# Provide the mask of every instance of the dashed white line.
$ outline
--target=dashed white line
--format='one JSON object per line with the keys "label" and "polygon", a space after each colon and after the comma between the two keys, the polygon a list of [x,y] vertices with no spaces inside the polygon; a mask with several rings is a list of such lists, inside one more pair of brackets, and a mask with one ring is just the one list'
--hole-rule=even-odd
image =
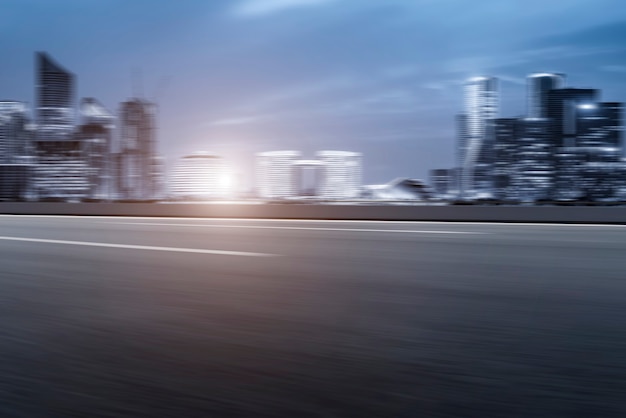
{"label": "dashed white line", "polygon": [[260,257],[268,257],[279,256],[276,254],[237,251],[201,249],[170,247],[148,246],[141,245],[121,244],[93,242],[60,240],[35,238],[14,237],[6,236],[0,236],[0,240],[42,243],[53,244],[69,245],[112,248],[123,249],[129,249],[153,251],[178,252],[187,253],[222,255],[237,256]]}

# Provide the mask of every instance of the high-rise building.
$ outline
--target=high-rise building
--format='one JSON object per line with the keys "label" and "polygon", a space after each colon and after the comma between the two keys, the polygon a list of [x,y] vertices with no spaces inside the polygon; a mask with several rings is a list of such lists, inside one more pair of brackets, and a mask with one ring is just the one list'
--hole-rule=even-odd
{"label": "high-rise building", "polygon": [[19,200],[31,198],[30,193],[30,179],[33,167],[31,144],[33,130],[30,125],[27,113],[28,109],[24,103],[15,101],[0,101],[0,200]]}
{"label": "high-rise building", "polygon": [[0,163],[5,164],[20,162],[26,156],[30,155],[31,151],[32,130],[29,129],[28,108],[24,102],[4,100],[6,101],[0,101]]}
{"label": "high-rise building", "polygon": [[328,199],[349,199],[359,197],[361,184],[361,162],[362,156],[360,153],[344,151],[319,151],[316,155],[318,160],[324,165],[324,179],[321,190],[320,197]]}
{"label": "high-rise building", "polygon": [[92,199],[105,200],[113,197],[113,162],[111,157],[112,147],[112,134],[116,117],[94,98],[83,98],[80,104],[80,113],[82,120],[82,124],[79,129],[78,134],[81,143],[82,153],[87,166],[87,177],[89,185],[88,197]]}
{"label": "high-rise building", "polygon": [[223,198],[228,194],[229,190],[227,167],[226,167],[222,158],[216,155],[206,152],[196,152],[179,159],[173,170],[170,185],[170,192],[173,197],[183,199],[206,199]]}
{"label": "high-rise building", "polygon": [[155,105],[142,99],[134,98],[122,103],[119,111],[120,137],[120,147],[117,159],[117,181],[118,195],[121,199],[142,200],[154,199],[158,192],[158,184],[157,179],[158,175],[155,171],[156,154],[155,145]]}
{"label": "high-rise building", "polygon": [[499,118],[494,121],[495,140],[494,187],[494,194],[497,199],[530,202],[549,197],[553,176],[553,165],[549,133],[549,119],[535,118]]}
{"label": "high-rise building", "polygon": [[[622,157],[622,139],[621,134],[623,127],[622,115],[623,103],[584,103],[578,105],[577,125],[577,133],[574,147],[560,148],[560,154],[573,154],[575,162],[573,174],[574,178],[572,190],[574,197],[590,200],[612,199],[616,197],[616,193],[620,186],[621,171],[623,170]],[[573,169],[570,162],[569,172]],[[562,161],[561,168],[566,163]]]}
{"label": "high-rise building", "polygon": [[464,166],[467,153],[468,136],[467,115],[465,114],[458,114],[455,119],[456,125],[457,142],[455,152],[455,164],[456,173],[454,187],[456,189],[457,195],[461,196],[462,194],[463,165]]}
{"label": "high-rise building", "polygon": [[553,142],[553,147],[571,147],[576,146],[576,138],[587,130],[589,125],[586,119],[590,109],[594,109],[596,105],[599,93],[598,90],[592,89],[565,88],[548,91],[548,117],[550,120],[551,130],[550,134]]}
{"label": "high-rise building", "polygon": [[293,163],[300,158],[300,152],[296,151],[270,151],[256,154],[256,173],[257,195],[262,198],[270,198],[268,199],[290,197],[294,196]]}
{"label": "high-rise building", "polygon": [[468,80],[465,85],[465,98],[466,136],[465,157],[462,168],[462,176],[461,185],[463,197],[487,195],[492,193],[493,133],[493,119],[497,117],[499,106],[498,78],[490,77],[476,77]]}
{"label": "high-rise building", "polygon": [[517,198],[517,189],[519,185],[517,168],[517,162],[519,151],[519,119],[515,118],[498,118],[494,120],[494,135],[495,139],[494,150],[494,157],[495,157],[493,174],[494,188],[494,197],[501,200],[513,200]]}
{"label": "high-rise building", "polygon": [[75,94],[74,75],[66,70],[56,63],[44,52],[38,52],[36,56],[37,66],[36,78],[37,86],[37,121],[38,125],[37,136],[39,141],[50,141],[71,140],[74,129],[74,98]]}
{"label": "high-rise building", "polygon": [[517,196],[520,201],[531,202],[549,198],[553,186],[554,172],[554,165],[552,159],[550,134],[549,136],[550,121],[545,118],[526,118],[519,121],[518,140],[518,150],[515,164],[517,173]]}
{"label": "high-rise building", "polygon": [[565,75],[556,73],[534,73],[527,76],[527,118],[544,118],[548,117],[548,92],[551,90],[563,88],[565,83]]}
{"label": "high-rise building", "polygon": [[87,177],[87,166],[83,158],[80,140],[75,133],[74,120],[74,76],[53,61],[47,54],[41,52],[36,54],[37,68],[36,76],[37,84],[37,130],[34,147],[36,162],[36,167],[33,178],[32,185],[35,194],[39,199],[70,200],[79,200],[88,196],[89,188]]}

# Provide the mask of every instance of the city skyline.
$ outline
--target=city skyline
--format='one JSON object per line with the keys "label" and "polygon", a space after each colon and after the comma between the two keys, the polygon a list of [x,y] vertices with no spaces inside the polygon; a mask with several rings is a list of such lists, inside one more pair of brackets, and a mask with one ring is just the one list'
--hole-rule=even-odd
{"label": "city skyline", "polygon": [[[398,176],[426,179],[429,168],[452,166],[456,139],[454,118],[462,109],[462,84],[467,78],[481,74],[499,77],[502,102],[499,116],[518,116],[526,113],[526,74],[537,72],[568,73],[568,86],[601,88],[605,101],[625,101],[626,58],[620,40],[626,28],[618,1],[580,2],[563,9],[563,2],[525,4],[482,2],[467,17],[451,16],[459,1],[425,2],[423,9],[400,1],[215,1],[207,5],[192,1],[176,11],[162,1],[149,8],[141,1],[123,4],[117,1],[86,5],[75,1],[55,2],[54,8],[41,1],[29,2],[29,8],[12,1],[3,2],[2,34],[13,43],[0,47],[7,60],[0,83],[0,98],[33,103],[32,51],[45,50],[78,77],[78,97],[95,97],[110,109],[117,109],[119,101],[136,93],[159,104],[157,140],[170,168],[175,159],[198,149],[210,149],[232,160],[237,167],[252,167],[254,153],[275,149],[300,149],[307,154],[319,149],[349,149],[365,155],[364,183],[382,183]],[[119,33],[105,29],[114,17]],[[94,30],[77,37],[88,21]],[[252,172],[244,170],[240,177],[252,179]],[[504,36],[493,37],[493,30],[502,30]],[[14,24],[29,21],[28,29]],[[474,29],[489,21],[481,31]]]}

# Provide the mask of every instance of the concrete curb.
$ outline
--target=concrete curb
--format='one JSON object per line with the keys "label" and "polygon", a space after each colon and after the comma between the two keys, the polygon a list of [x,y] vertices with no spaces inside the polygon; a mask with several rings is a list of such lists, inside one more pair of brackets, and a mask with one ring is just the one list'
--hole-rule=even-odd
{"label": "concrete curb", "polygon": [[597,207],[551,206],[526,207],[522,206],[423,206],[401,205],[333,205],[281,204],[244,204],[118,203],[51,203],[1,202],[0,207],[0,214],[39,215],[125,216],[166,217],[248,218],[257,219],[367,220],[404,221],[440,221],[574,223],[626,224],[626,207]]}

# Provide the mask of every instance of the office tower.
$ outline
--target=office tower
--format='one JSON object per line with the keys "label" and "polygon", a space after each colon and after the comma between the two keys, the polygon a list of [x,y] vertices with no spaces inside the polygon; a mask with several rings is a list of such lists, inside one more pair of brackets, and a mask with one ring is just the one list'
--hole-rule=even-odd
{"label": "office tower", "polygon": [[32,184],[34,192],[39,199],[66,200],[74,201],[82,199],[88,196],[89,186],[87,179],[87,166],[82,157],[82,152],[80,140],[74,130],[74,76],[57,64],[46,53],[37,53],[36,57],[37,63],[37,130],[34,147],[36,166]]}
{"label": "office tower", "polygon": [[101,104],[95,98],[83,98],[79,108],[82,121],[78,134],[80,139],[83,157],[87,166],[87,180],[89,184],[88,199],[104,200],[112,198],[113,186],[113,177],[111,155],[112,139],[115,117]]}
{"label": "office tower", "polygon": [[27,114],[28,110],[24,103],[16,101],[0,101],[0,200],[20,200],[30,198],[30,179],[33,167],[31,144],[33,130],[30,126]]}
{"label": "office tower", "polygon": [[565,81],[565,74],[547,73],[536,73],[528,75],[527,80],[527,118],[544,118],[548,117],[548,92],[551,90],[563,88]]}
{"label": "office tower", "polygon": [[465,151],[465,157],[462,168],[462,189],[463,197],[477,197],[489,195],[491,191],[493,151],[493,131],[492,122],[498,113],[499,104],[498,81],[495,77],[476,77],[468,80],[465,85],[466,144]]}
{"label": "office tower", "polygon": [[548,92],[548,115],[550,119],[550,135],[554,153],[554,198],[562,200],[594,200],[615,199],[621,180],[623,146],[621,132],[623,128],[623,105],[619,103],[602,103],[598,101],[600,91],[593,89],[581,89],[567,88],[554,90]]}
{"label": "office tower", "polygon": [[279,198],[292,197],[294,194],[293,163],[300,158],[300,152],[296,151],[270,151],[256,154],[256,175],[257,195],[262,198]]}
{"label": "office tower", "polygon": [[39,141],[51,141],[70,140],[74,130],[74,96],[75,92],[74,81],[74,75],[57,64],[44,52],[36,53],[37,69],[36,81],[37,85],[37,116],[38,130],[37,135]]}
{"label": "office tower", "polygon": [[332,199],[347,199],[359,197],[361,184],[361,161],[362,157],[361,153],[342,151],[319,151],[316,155],[318,160],[325,166],[324,179],[320,194],[321,198]]}
{"label": "office tower", "polygon": [[598,90],[589,89],[565,88],[561,89],[552,90],[548,92],[548,104],[547,115],[551,122],[550,136],[551,135],[554,147],[571,147],[576,146],[576,138],[586,130],[589,125],[585,119],[589,113],[590,110],[595,108],[599,94]]}
{"label": "office tower", "polygon": [[207,199],[222,198],[226,196],[229,190],[228,175],[226,167],[222,158],[216,155],[206,152],[196,152],[190,155],[184,156],[178,160],[173,170],[170,185],[170,190],[172,197],[183,199]]}
{"label": "office tower", "polygon": [[623,103],[587,103],[580,106],[580,111],[578,115],[578,131],[575,150],[578,156],[579,172],[579,181],[578,185],[580,197],[587,200],[599,200],[615,198],[617,190],[621,187],[620,180],[623,167],[621,160],[623,154],[622,149]]}
{"label": "office tower", "polygon": [[498,118],[494,120],[494,135],[495,139],[494,148],[494,164],[493,175],[494,197],[500,200],[514,200],[518,197],[517,192],[519,185],[517,169],[517,160],[519,152],[519,120],[515,118]]}
{"label": "office tower", "polygon": [[553,186],[554,172],[554,167],[552,159],[550,132],[550,120],[543,118],[527,118],[519,120],[518,143],[518,150],[515,164],[517,175],[517,196],[519,200],[526,202],[533,202],[542,199],[548,199]]}
{"label": "office tower", "polygon": [[623,148],[622,128],[623,126],[623,114],[624,108],[623,103],[614,102],[600,103],[587,103],[579,106],[578,119],[578,133],[576,145],[582,147],[606,147],[618,149],[621,155]]}
{"label": "office tower", "polygon": [[30,153],[32,130],[29,129],[28,109],[25,103],[17,101],[0,101],[0,163],[7,164],[17,162]]}
{"label": "office tower", "polygon": [[499,118],[494,121],[495,140],[494,187],[495,197],[502,200],[529,202],[548,198],[551,189],[553,177],[553,164],[551,150],[548,119],[536,118]]}
{"label": "office tower", "polygon": [[155,168],[157,164],[155,149],[155,104],[141,99],[135,98],[122,103],[119,112],[119,123],[121,128],[117,172],[118,194],[121,199],[140,200],[155,199],[157,192],[157,174]]}
{"label": "office tower", "polygon": [[590,127],[589,118],[590,110],[596,108],[599,94],[597,90],[589,89],[565,88],[548,91],[548,117],[550,121],[550,127],[549,131],[553,161],[554,175],[552,197],[561,200],[574,200],[582,197],[581,187],[581,167],[585,157],[585,151],[577,147],[579,138],[587,133]]}

